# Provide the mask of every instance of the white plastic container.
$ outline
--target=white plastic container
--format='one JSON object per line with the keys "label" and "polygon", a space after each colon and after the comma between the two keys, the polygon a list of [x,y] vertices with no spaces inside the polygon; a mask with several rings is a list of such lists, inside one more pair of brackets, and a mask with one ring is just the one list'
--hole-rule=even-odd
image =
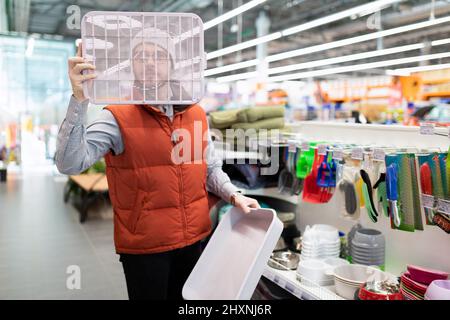
{"label": "white plastic container", "polygon": [[271,209],[254,209],[247,215],[237,208],[232,208],[222,219],[186,282],[182,292],[184,299],[191,300],[246,300],[250,299],[265,268],[272,252],[283,230],[283,225],[276,215],[275,211]]}
{"label": "white plastic container", "polygon": [[96,66],[97,77],[84,83],[84,93],[92,103],[101,104],[191,104],[196,103],[202,98],[204,89],[203,82],[203,74],[206,64],[204,45],[202,20],[196,14],[186,13],[119,12],[97,11],[91,11],[84,16],[81,23],[82,47],[83,57]]}

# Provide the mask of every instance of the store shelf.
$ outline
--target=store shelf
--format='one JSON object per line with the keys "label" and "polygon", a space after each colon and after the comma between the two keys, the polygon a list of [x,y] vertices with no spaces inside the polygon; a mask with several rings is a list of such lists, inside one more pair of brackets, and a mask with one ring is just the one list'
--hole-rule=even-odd
{"label": "store shelf", "polygon": [[258,160],[262,160],[263,158],[263,154],[256,152],[246,151],[242,151],[224,150],[216,147],[215,151],[217,156],[221,158],[223,159],[221,160],[234,160],[243,159]]}
{"label": "store shelf", "polygon": [[335,293],[334,286],[320,286],[303,278],[301,283],[297,278],[296,271],[290,270],[281,270],[275,269],[267,265],[262,275],[266,278],[292,294],[298,298],[304,300],[346,300]]}
{"label": "store shelf", "polygon": [[438,84],[448,83],[450,82],[450,78],[445,78],[441,79],[425,80],[424,79],[423,84],[427,85],[431,85]]}
{"label": "store shelf", "polygon": [[450,97],[450,91],[445,91],[447,92],[433,92],[423,93],[422,96],[425,99],[432,97]]}
{"label": "store shelf", "polygon": [[277,188],[261,188],[257,189],[240,189],[244,195],[253,196],[265,196],[277,199],[279,199],[287,201],[295,205],[297,205],[299,201],[299,195],[294,195],[292,196],[279,193]]}

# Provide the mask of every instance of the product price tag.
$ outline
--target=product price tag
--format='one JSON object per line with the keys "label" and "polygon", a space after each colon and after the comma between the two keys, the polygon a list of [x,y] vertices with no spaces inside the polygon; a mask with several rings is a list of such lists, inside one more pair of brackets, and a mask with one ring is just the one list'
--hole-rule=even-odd
{"label": "product price tag", "polygon": [[332,155],[333,159],[338,161],[342,161],[344,157],[344,154],[342,149],[334,149]]}
{"label": "product price tag", "polygon": [[288,141],[288,152],[293,153],[295,153],[297,148],[297,145],[295,141]]}
{"label": "product price tag", "polygon": [[438,199],[437,207],[437,211],[440,212],[441,212],[447,215],[450,215],[450,201],[442,199]]}
{"label": "product price tag", "polygon": [[435,130],[435,128],[434,124],[430,123],[425,123],[420,125],[420,134],[423,135],[433,135]]}
{"label": "product price tag", "polygon": [[291,284],[288,282],[286,282],[285,289],[295,295],[297,292],[296,287],[295,287]]}
{"label": "product price tag", "polygon": [[373,160],[376,161],[385,161],[385,154],[384,150],[379,148],[375,148],[373,151]]}
{"label": "product price tag", "polygon": [[434,207],[434,197],[432,195],[422,194],[421,193],[421,198],[422,206],[425,208],[429,209],[433,209]]}
{"label": "product price tag", "polygon": [[301,143],[301,151],[308,151],[310,148],[309,143],[305,141]]}
{"label": "product price tag", "polygon": [[358,148],[353,148],[351,152],[351,158],[355,160],[363,160],[363,149],[360,147],[356,147]]}
{"label": "product price tag", "polygon": [[327,151],[327,145],[320,144],[322,145],[318,145],[318,155],[326,155]]}

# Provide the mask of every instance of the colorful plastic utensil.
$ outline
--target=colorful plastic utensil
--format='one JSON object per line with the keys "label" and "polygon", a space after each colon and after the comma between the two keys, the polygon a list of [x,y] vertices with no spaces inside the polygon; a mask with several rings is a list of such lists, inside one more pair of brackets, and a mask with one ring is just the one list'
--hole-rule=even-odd
{"label": "colorful plastic utensil", "polygon": [[[433,195],[433,190],[432,175],[430,166],[427,161],[420,166],[420,184],[422,193],[428,195]],[[433,223],[433,210],[429,208],[424,208],[426,216],[427,219],[429,223]]]}
{"label": "colorful plastic utensil", "polygon": [[387,168],[387,185],[386,183],[387,189],[387,196],[389,203],[389,207],[392,218],[395,226],[399,227],[401,223],[399,212],[397,204],[398,198],[398,191],[397,193],[398,188],[397,184],[398,180],[398,165],[395,163],[391,163]]}

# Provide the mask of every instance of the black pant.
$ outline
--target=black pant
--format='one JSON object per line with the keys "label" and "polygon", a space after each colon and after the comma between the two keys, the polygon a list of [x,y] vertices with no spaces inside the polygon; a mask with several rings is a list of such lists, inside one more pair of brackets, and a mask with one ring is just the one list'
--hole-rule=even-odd
{"label": "black pant", "polygon": [[127,285],[128,295],[130,300],[167,300],[182,300],[182,289],[184,284],[201,254],[201,244],[198,242],[186,247],[165,252],[152,254],[120,254],[120,260],[123,266]]}

